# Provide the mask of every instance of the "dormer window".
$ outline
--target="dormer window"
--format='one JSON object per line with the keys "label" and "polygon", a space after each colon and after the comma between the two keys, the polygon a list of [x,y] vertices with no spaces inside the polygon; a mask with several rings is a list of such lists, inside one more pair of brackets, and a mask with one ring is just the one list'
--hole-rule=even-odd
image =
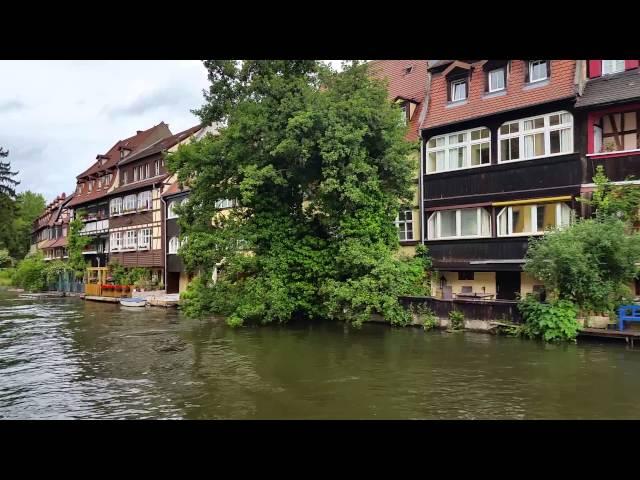
{"label": "dormer window", "polygon": [[504,67],[502,68],[495,69],[488,72],[488,91],[491,93],[503,90],[505,89],[506,81],[506,70]]}
{"label": "dormer window", "polygon": [[465,100],[467,97],[467,78],[452,80],[450,83],[450,98],[452,102],[455,102]]}
{"label": "dormer window", "polygon": [[549,60],[530,60],[528,67],[528,82],[532,83],[545,80],[549,77]]}
{"label": "dormer window", "polygon": [[602,75],[608,75],[617,73],[621,72],[625,70],[625,60],[602,60]]}
{"label": "dormer window", "polygon": [[121,148],[120,151],[120,159],[122,159],[128,155],[131,151],[130,149],[126,148]]}

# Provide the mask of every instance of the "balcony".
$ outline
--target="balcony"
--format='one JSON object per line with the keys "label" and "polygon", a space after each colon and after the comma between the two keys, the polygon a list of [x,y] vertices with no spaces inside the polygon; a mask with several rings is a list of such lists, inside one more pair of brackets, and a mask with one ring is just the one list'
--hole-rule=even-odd
{"label": "balcony", "polygon": [[109,219],[103,220],[90,222],[86,223],[80,232],[81,235],[91,235],[99,233],[106,233],[109,228]]}

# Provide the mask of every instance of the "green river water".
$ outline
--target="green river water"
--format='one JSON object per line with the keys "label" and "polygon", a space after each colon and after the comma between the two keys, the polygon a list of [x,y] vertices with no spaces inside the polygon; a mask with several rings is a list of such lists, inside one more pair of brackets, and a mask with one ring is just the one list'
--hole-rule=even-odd
{"label": "green river water", "polygon": [[9,419],[545,419],[640,418],[640,349],[630,350],[622,343],[580,342],[576,345],[545,345],[539,342],[475,333],[424,332],[418,328],[395,328],[371,323],[358,330],[333,322],[231,329],[219,321],[186,319],[176,310],[155,308],[133,309],[114,304],[86,302],[76,298],[30,299],[0,289],[0,418]]}

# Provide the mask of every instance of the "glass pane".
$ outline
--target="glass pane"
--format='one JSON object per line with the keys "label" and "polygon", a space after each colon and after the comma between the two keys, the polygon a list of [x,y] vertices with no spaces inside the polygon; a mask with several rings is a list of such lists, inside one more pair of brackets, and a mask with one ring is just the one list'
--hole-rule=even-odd
{"label": "glass pane", "polygon": [[512,233],[516,234],[523,233],[529,233],[531,230],[531,206],[511,206],[512,212]]}
{"label": "glass pane", "polygon": [[490,72],[489,71],[490,91],[500,90],[504,88],[504,69],[498,69]]}
{"label": "glass pane", "polygon": [[547,204],[543,205],[538,205],[536,209],[536,217],[537,232],[542,232],[546,230],[555,228],[556,224],[556,204]]}
{"label": "glass pane", "polygon": [[427,172],[432,172],[436,171],[436,152],[429,152],[428,154],[427,167]]}
{"label": "glass pane", "polygon": [[480,130],[476,130],[471,132],[471,140],[479,140],[480,138]]}
{"label": "glass pane", "polygon": [[433,138],[428,141],[428,148],[434,148],[436,145],[436,140],[437,139]]}
{"label": "glass pane", "polygon": [[560,131],[556,130],[557,131],[551,131],[550,134],[550,152],[551,154],[558,153],[561,151],[560,146]]}
{"label": "glass pane", "polygon": [[509,126],[507,123],[506,125],[502,125],[500,129],[500,133],[504,135],[508,134],[509,132]]}
{"label": "glass pane", "polygon": [[564,129],[560,131],[560,151],[566,153],[573,151],[573,141],[571,133],[571,129]]}
{"label": "glass pane", "polygon": [[482,138],[489,138],[490,134],[489,129],[485,128],[484,127],[481,131],[480,129],[481,137]]}
{"label": "glass pane", "polygon": [[529,158],[544,155],[544,136],[543,132],[532,135],[528,135],[524,137],[524,143],[525,153],[524,158]]}
{"label": "glass pane", "polygon": [[551,115],[550,118],[550,126],[558,125],[560,122],[560,115],[558,114],[554,115]]}
{"label": "glass pane", "polygon": [[449,169],[457,169],[465,167],[466,147],[456,147],[449,149]]}
{"label": "glass pane", "polygon": [[507,208],[504,208],[499,212],[497,216],[498,230],[498,234],[501,235],[507,235],[508,233],[508,226],[507,222],[508,218],[507,213]]}
{"label": "glass pane", "polygon": [[491,235],[490,226],[490,215],[488,211],[483,208],[480,210],[481,214],[481,235],[483,236],[487,236]]}
{"label": "glass pane", "polygon": [[477,209],[465,209],[461,211],[461,226],[462,236],[469,236],[478,234],[477,214]]}
{"label": "glass pane", "polygon": [[437,238],[437,232],[435,226],[436,219],[437,215],[437,213],[435,213],[430,216],[428,220],[427,231],[427,235],[429,239]]}
{"label": "glass pane", "polygon": [[456,210],[446,210],[440,212],[440,219],[441,237],[452,237],[456,236]]}
{"label": "glass pane", "polygon": [[489,163],[489,143],[475,144],[471,146],[471,165],[474,166]]}
{"label": "glass pane", "polygon": [[572,119],[571,115],[569,113],[565,113],[563,114],[562,115],[562,123],[571,123]]}

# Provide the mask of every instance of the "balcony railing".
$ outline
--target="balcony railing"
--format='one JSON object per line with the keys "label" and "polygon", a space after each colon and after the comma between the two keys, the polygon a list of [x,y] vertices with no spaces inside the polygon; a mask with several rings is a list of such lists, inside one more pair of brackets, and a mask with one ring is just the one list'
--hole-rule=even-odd
{"label": "balcony railing", "polygon": [[109,229],[109,220],[108,219],[104,220],[96,221],[86,223],[80,232],[81,234],[88,235],[96,233],[105,231]]}

